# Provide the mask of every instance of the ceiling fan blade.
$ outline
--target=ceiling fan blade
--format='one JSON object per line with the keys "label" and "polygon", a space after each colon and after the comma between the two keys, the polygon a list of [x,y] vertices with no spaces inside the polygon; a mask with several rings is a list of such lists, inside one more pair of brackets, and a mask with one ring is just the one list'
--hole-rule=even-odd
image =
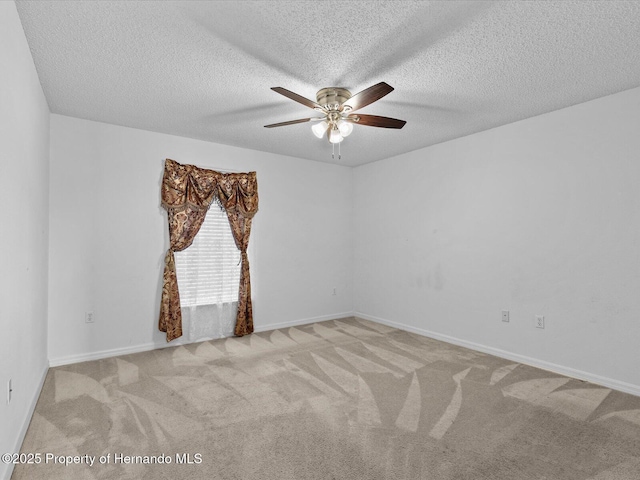
{"label": "ceiling fan blade", "polygon": [[299,95],[291,91],[281,87],[272,87],[271,89],[276,92],[301,104],[313,109],[319,109],[324,112],[324,109],[319,104],[313,101]]}
{"label": "ceiling fan blade", "polygon": [[306,119],[301,119],[283,122],[273,124],[265,125],[265,128],[270,128],[284,126],[302,123],[308,122],[312,119],[310,118],[304,118]]}
{"label": "ceiling fan blade", "polygon": [[346,117],[351,120],[356,124],[368,126],[387,128],[397,129],[401,129],[406,123],[406,121],[387,117],[371,115],[358,114],[354,114]]}
{"label": "ceiling fan blade", "polygon": [[394,90],[394,88],[384,82],[381,82],[360,92],[350,98],[350,99],[343,103],[342,108],[347,107],[354,111],[364,107],[378,100]]}

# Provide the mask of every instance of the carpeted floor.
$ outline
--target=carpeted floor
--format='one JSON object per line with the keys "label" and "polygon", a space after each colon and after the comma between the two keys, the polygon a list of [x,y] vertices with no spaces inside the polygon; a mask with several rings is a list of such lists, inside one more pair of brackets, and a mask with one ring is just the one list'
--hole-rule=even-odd
{"label": "carpeted floor", "polygon": [[[41,454],[39,465],[16,465],[12,479],[217,479],[276,480],[298,479],[571,480],[630,480],[640,478],[640,398],[359,319],[345,319],[65,366],[50,369],[21,452]],[[59,456],[76,456],[80,464],[61,465]]]}

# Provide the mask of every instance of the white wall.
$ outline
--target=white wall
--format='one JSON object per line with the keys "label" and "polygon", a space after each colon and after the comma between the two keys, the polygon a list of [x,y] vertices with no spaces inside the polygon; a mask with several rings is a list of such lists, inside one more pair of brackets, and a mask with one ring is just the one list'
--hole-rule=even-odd
{"label": "white wall", "polygon": [[[640,121],[640,89],[634,89],[354,169],[354,247],[354,307],[356,314],[524,361],[640,394]],[[545,315],[545,330],[532,326],[535,314]],[[511,323],[501,323],[501,309],[511,310]]]}
{"label": "white wall", "polygon": [[[0,453],[18,451],[47,368],[47,279],[49,112],[15,6],[14,2],[0,2],[0,178],[2,182],[2,225],[0,231],[0,249],[3,259],[0,280],[0,330],[4,333],[0,351]],[[0,478],[8,478],[12,469],[0,462]],[[13,384],[13,397],[11,403],[7,405],[7,383],[10,378]]]}
{"label": "white wall", "polygon": [[[352,314],[352,172],[349,168],[56,115],[51,115],[51,134],[50,273],[49,278],[49,354],[52,365],[166,345],[165,335],[157,330],[163,261],[168,244],[166,212],[160,207],[160,185],[165,158],[209,168],[257,172],[260,198],[259,211],[254,220],[249,249],[255,326],[258,331]],[[84,316],[89,309],[95,313],[95,324],[85,324]]]}

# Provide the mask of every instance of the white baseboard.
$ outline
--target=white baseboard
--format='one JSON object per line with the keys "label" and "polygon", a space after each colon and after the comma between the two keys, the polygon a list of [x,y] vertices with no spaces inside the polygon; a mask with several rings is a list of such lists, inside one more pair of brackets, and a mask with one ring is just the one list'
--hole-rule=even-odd
{"label": "white baseboard", "polygon": [[468,341],[454,337],[423,329],[402,324],[385,319],[373,316],[360,312],[354,312],[353,316],[403,330],[477,351],[489,354],[523,364],[546,370],[554,373],[586,381],[606,387],[634,395],[640,396],[640,385],[636,385],[584,371],[507,351]]}
{"label": "white baseboard", "polygon": [[53,367],[107,358],[152,350],[180,345],[180,343],[164,344],[147,343],[127,347],[104,350],[93,352],[49,359],[50,366]]}
{"label": "white baseboard", "polygon": [[263,326],[255,326],[255,332],[267,331],[290,327],[295,326],[303,325],[325,321],[331,320],[335,320],[354,316],[354,312],[353,311],[349,312],[346,312],[335,314],[308,318],[295,320],[291,321],[265,325]]}
{"label": "white baseboard", "polygon": [[[118,356],[183,345],[188,344],[188,342],[178,339],[170,343],[152,343],[140,344],[132,346],[105,350],[49,359],[50,366],[54,367],[83,362],[96,360]],[[294,326],[302,325],[324,321],[344,318],[353,316],[354,312],[343,312],[343,313],[300,319],[272,324],[254,326],[254,331],[257,332],[267,331]],[[202,339],[197,342],[206,341],[206,339]]]}
{"label": "white baseboard", "polygon": [[[46,378],[49,367],[49,365],[45,365],[40,377],[36,390],[30,403],[28,411],[24,418],[23,423],[15,442],[14,447],[11,451],[11,453],[19,453],[36,407],[39,398]],[[14,464],[8,464],[4,472],[0,472],[0,477],[4,480],[10,480],[14,468]]]}

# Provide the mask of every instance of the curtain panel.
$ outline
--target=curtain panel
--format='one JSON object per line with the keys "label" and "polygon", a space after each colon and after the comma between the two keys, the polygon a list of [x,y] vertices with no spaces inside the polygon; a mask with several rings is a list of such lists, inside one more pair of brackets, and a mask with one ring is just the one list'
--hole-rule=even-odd
{"label": "curtain panel", "polygon": [[225,211],[228,217],[235,243],[241,254],[241,270],[235,336],[242,336],[253,332],[253,323],[249,266],[247,251],[252,219],[258,209],[258,193],[256,172],[240,173],[225,173],[204,169],[191,165],[183,165],[171,159],[166,159],[161,191],[162,205],[168,212],[170,245],[165,258],[159,325],[160,331],[166,332],[167,342],[182,336],[182,318],[175,264],[174,252],[183,250],[191,245],[203,222],[208,209],[212,203],[218,203]]}

